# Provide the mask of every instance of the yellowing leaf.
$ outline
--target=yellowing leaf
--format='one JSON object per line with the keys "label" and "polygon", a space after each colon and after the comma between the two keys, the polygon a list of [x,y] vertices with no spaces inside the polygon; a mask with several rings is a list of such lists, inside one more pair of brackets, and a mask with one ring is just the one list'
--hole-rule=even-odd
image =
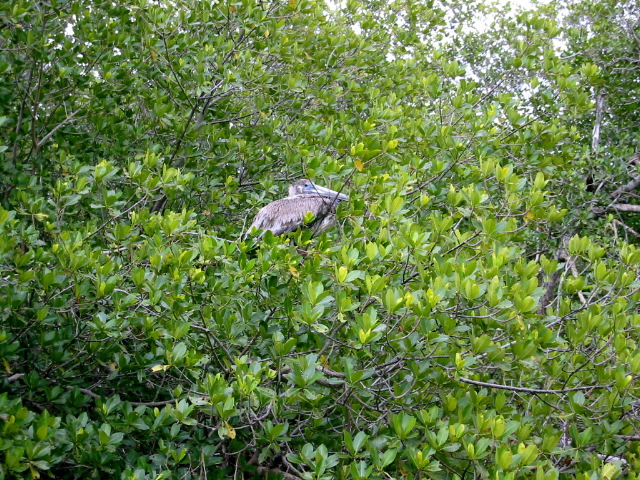
{"label": "yellowing leaf", "polygon": [[227,436],[232,439],[235,439],[236,435],[235,429],[227,422],[225,420],[224,425],[225,429],[226,427],[227,432]]}
{"label": "yellowing leaf", "polygon": [[531,210],[529,210],[524,216],[525,221],[532,221],[535,217],[535,216]]}
{"label": "yellowing leaf", "polygon": [[270,35],[270,31],[268,30],[266,30],[264,34],[265,39],[266,38],[269,38]]}
{"label": "yellowing leaf", "polygon": [[362,161],[360,160],[355,160],[355,168],[360,172],[362,172],[364,167],[364,165]]}
{"label": "yellowing leaf", "polygon": [[295,0],[289,0],[289,7],[291,8],[295,8],[296,2]]}
{"label": "yellowing leaf", "polygon": [[338,269],[337,276],[338,281],[342,283],[345,280],[348,273],[348,269],[344,266],[342,266]]}
{"label": "yellowing leaf", "polygon": [[295,267],[291,266],[290,265],[289,271],[290,269],[290,273],[296,278],[298,278],[300,277],[299,273]]}
{"label": "yellowing leaf", "polygon": [[151,368],[152,372],[165,371],[171,366],[169,365],[156,365]]}
{"label": "yellowing leaf", "polygon": [[368,340],[371,333],[371,330],[369,329],[366,331],[362,330],[364,329],[359,329],[358,333],[359,339],[361,344],[366,344],[367,340]]}

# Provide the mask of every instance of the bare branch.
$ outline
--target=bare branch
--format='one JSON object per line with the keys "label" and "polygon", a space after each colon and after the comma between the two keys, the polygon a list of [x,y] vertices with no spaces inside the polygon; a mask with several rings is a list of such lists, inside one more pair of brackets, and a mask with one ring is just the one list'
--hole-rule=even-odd
{"label": "bare branch", "polygon": [[[640,175],[636,175],[631,181],[612,192],[611,196],[616,200],[622,195],[630,192],[636,189],[640,184]],[[630,163],[636,163],[636,164],[640,163],[640,153],[638,153],[631,158]]]}
{"label": "bare branch", "polygon": [[[61,122],[57,125],[47,134],[35,145],[35,150],[38,151],[43,144],[51,138],[56,131],[66,124],[72,121],[77,113],[85,106],[81,106],[81,107],[74,111]],[[74,119],[78,120],[79,118]]]}
{"label": "bare branch", "polygon": [[480,386],[491,388],[501,389],[520,392],[536,394],[560,394],[575,391],[581,391],[599,389],[608,389],[609,385],[596,385],[576,387],[564,389],[541,389],[511,386],[507,385],[497,384],[472,380],[464,377],[460,377],[460,381],[470,384]]}
{"label": "bare branch", "polygon": [[24,373],[17,373],[7,377],[7,382],[10,382],[15,381],[19,379],[25,375]]}
{"label": "bare branch", "polygon": [[101,225],[94,231],[83,238],[83,242],[90,238],[94,235],[99,232],[116,219],[120,218],[128,213],[147,198],[145,193],[142,198],[133,204],[118,215],[110,218]]}
{"label": "bare branch", "polygon": [[[174,398],[169,400],[153,402],[127,402],[134,406],[141,406],[158,407],[167,405],[176,401]],[[102,398],[102,396],[88,389],[74,386],[67,385],[63,387],[68,390],[72,390],[76,388],[82,393],[92,398],[97,399]]]}
{"label": "bare branch", "polygon": [[596,101],[596,117],[593,129],[592,142],[592,149],[594,152],[597,151],[600,139],[600,129],[602,120],[604,103],[604,98],[605,90],[603,87],[598,94]]}
{"label": "bare branch", "polygon": [[640,205],[627,204],[621,203],[616,203],[618,204],[613,204],[606,207],[606,210],[613,210],[621,212],[629,212],[640,213]]}
{"label": "bare branch", "polygon": [[619,225],[627,231],[629,232],[637,238],[640,238],[640,233],[636,231],[624,223],[617,219],[613,219],[613,225]]}

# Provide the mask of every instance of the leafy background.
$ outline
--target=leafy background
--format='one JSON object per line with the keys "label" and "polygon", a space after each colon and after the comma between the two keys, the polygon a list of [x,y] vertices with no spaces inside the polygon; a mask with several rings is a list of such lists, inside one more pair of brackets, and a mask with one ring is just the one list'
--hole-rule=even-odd
{"label": "leafy background", "polygon": [[[639,283],[638,278],[638,74],[640,5],[635,1],[558,1],[520,11],[486,2],[349,1],[336,5],[304,1],[52,1],[0,3],[0,403],[0,476],[4,478],[442,478],[635,478],[638,470]],[[340,227],[313,240],[305,230],[286,238],[247,239],[247,226],[259,207],[283,194],[289,182],[303,176],[349,193],[352,200],[339,209]],[[492,26],[479,28],[478,15]]]}

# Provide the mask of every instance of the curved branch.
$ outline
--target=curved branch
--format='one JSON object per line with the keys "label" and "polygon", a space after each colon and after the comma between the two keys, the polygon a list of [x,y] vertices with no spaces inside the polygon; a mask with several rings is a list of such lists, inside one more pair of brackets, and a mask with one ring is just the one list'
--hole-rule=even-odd
{"label": "curved branch", "polygon": [[[640,185],[640,175],[636,175],[632,180],[612,192],[611,195],[614,200],[616,200],[621,196],[634,190]],[[640,153],[637,153],[631,158],[629,163],[634,163],[640,166]]]}
{"label": "curved branch", "polygon": [[634,177],[631,181],[612,192],[612,197],[617,198],[624,194],[634,190],[640,185],[640,174],[639,176]]}

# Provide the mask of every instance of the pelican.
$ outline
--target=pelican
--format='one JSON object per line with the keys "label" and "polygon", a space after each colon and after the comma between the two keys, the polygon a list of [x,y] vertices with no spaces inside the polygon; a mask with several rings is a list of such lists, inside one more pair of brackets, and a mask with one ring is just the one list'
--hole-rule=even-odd
{"label": "pelican", "polygon": [[[306,227],[312,230],[314,236],[318,235],[333,226],[335,222],[335,214],[338,204],[349,199],[348,196],[318,185],[306,179],[302,179],[290,185],[288,196],[270,203],[263,207],[256,215],[250,228],[262,230],[261,237],[264,232],[269,230],[276,236],[293,232],[302,227]],[[310,211],[316,218],[309,224],[305,224],[304,217]]]}

